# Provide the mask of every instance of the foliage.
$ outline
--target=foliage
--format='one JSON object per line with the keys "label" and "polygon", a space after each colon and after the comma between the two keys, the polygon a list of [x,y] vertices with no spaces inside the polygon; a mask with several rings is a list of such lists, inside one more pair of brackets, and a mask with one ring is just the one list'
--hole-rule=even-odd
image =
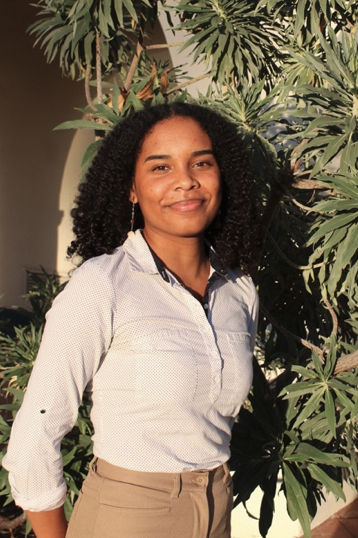
{"label": "foliage", "polygon": [[324,182],[330,190],[331,194],[316,204],[315,209],[318,216],[312,228],[313,233],[309,240],[309,244],[315,244],[316,247],[310,257],[309,263],[313,264],[322,259],[322,264],[318,276],[323,293],[333,298],[342,294],[346,294],[350,308],[353,312],[358,302],[357,276],[358,270],[358,176],[356,171],[353,173],[339,174],[320,176],[320,181]]}
{"label": "foliage", "polygon": [[355,20],[357,12],[356,2],[353,0],[289,0],[288,2],[284,0],[260,0],[258,4],[258,8],[266,6],[272,17],[281,19],[285,24],[288,34],[301,45],[311,41],[321,31],[334,27],[337,33],[349,23],[353,24]]}
{"label": "foliage", "polygon": [[127,0],[72,0],[56,1],[40,0],[37,4],[40,20],[30,26],[29,31],[37,37],[36,43],[41,43],[42,48],[46,46],[44,51],[48,62],[52,62],[57,54],[63,72],[73,78],[78,77],[84,77],[87,68],[95,69],[96,34],[103,37],[100,44],[100,54],[101,66],[105,75],[113,69],[128,61],[131,48],[136,36],[136,30],[139,21],[143,16],[147,22],[155,17],[155,2],[151,4],[150,0],[138,0],[134,2]]}
{"label": "foliage", "polygon": [[[358,409],[357,398],[357,372],[353,377],[344,373],[333,376],[336,359],[336,344],[333,336],[326,362],[322,365],[317,354],[313,352],[313,360],[305,366],[293,366],[289,377],[296,381],[287,386],[287,371],[277,378],[277,392],[285,385],[278,397],[274,398],[261,371],[256,373],[250,400],[251,408],[240,411],[239,420],[234,426],[233,433],[231,466],[235,471],[233,479],[234,483],[235,504],[247,501],[259,483],[263,492],[260,514],[260,533],[265,536],[272,522],[278,474],[282,472],[281,488],[286,496],[288,511],[292,519],[299,519],[305,534],[309,534],[310,520],[316,514],[317,506],[324,497],[323,487],[337,497],[345,499],[342,487],[344,475],[342,471],[350,468],[355,483],[357,472],[355,454],[353,449],[352,428],[356,428],[356,419],[347,422],[347,416],[355,416]],[[341,437],[350,437],[350,446],[338,442]]]}
{"label": "foliage", "polygon": [[190,0],[181,0],[174,10],[181,15],[180,29],[186,30],[193,35],[183,44],[182,51],[194,43],[194,63],[198,58],[203,59],[211,70],[212,79],[221,84],[229,82],[234,84],[243,79],[261,80],[265,78],[268,84],[272,79],[272,75],[277,72],[277,57],[281,56],[280,47],[284,41],[283,35],[278,34],[278,27],[274,19],[268,17],[264,10],[259,7],[255,1],[238,2],[231,0],[225,2],[206,0],[194,2]]}
{"label": "foliage", "polygon": [[[48,62],[58,58],[63,73],[83,80],[87,106],[78,110],[85,118],[61,124],[58,128],[94,128],[98,138],[87,150],[82,163],[86,168],[106,132],[133,111],[150,104],[190,98],[185,89],[193,83],[181,66],[155,61],[155,50],[167,46],[151,42],[151,34],[160,9],[165,12],[174,32],[180,28],[188,37],[176,46],[183,51],[193,50],[192,61],[205,64],[208,92],[197,99],[235,122],[251,155],[256,174],[260,208],[262,252],[256,279],[261,305],[256,354],[258,362],[248,406],[243,409],[233,430],[231,466],[234,470],[235,504],[245,503],[256,488],[263,490],[259,524],[261,535],[265,538],[272,522],[277,484],[285,495],[290,518],[299,520],[306,538],[310,538],[310,522],[327,491],[344,499],[342,486],[345,479],[357,490],[357,415],[358,317],[357,313],[358,231],[357,165],[358,161],[358,59],[357,2],[350,0],[244,0],[181,0],[170,7],[165,1],[135,0],[38,0],[38,19],[29,30],[43,48]],[[19,405],[40,338],[43,316],[52,299],[51,283],[46,293],[32,294],[32,324],[0,339],[0,347],[4,363],[4,382],[15,399],[7,409],[12,417],[1,421],[2,442],[6,445],[11,421]],[[88,403],[83,403],[76,428],[63,440],[66,479],[69,486],[68,512],[77,494],[90,454]],[[2,493],[8,493],[3,470],[0,474]],[[96,86],[96,98],[90,95]]]}

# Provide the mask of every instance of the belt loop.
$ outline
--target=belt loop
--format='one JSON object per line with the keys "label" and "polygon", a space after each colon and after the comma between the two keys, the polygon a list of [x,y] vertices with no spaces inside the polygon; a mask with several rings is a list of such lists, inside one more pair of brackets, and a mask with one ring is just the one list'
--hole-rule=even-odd
{"label": "belt loop", "polygon": [[225,485],[229,485],[228,484],[230,481],[231,476],[230,473],[230,469],[228,463],[224,463],[223,465],[224,475],[223,481]]}
{"label": "belt loop", "polygon": [[174,479],[174,481],[173,490],[171,494],[171,498],[178,498],[181,490],[181,475],[178,473],[177,473],[173,475]]}
{"label": "belt loop", "polygon": [[89,465],[89,471],[91,471],[95,473],[97,470],[97,465],[98,457],[96,456],[94,456],[91,461]]}

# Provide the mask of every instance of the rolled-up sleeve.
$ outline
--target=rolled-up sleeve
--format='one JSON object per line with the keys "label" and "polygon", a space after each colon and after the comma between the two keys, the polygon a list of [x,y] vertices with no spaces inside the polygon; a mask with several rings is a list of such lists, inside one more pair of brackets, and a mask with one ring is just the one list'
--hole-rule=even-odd
{"label": "rolled-up sleeve", "polygon": [[12,490],[14,501],[25,510],[36,511],[50,510],[60,506],[65,502],[66,491],[60,447],[62,438],[69,432],[75,423],[84,390],[98,368],[101,359],[108,349],[112,338],[115,313],[115,296],[112,282],[107,274],[91,260],[75,271],[73,276],[64,290],[55,300],[48,314],[42,341],[25,395],[23,403],[14,422],[7,452],[2,463],[3,467],[9,471],[9,480]]}

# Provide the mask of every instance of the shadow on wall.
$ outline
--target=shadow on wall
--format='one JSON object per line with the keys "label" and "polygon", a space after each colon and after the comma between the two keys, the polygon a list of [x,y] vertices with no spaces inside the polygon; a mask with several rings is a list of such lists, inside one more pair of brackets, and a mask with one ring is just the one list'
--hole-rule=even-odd
{"label": "shadow on wall", "polygon": [[[56,61],[48,66],[41,49],[33,48],[34,38],[26,33],[27,27],[35,20],[37,11],[23,0],[14,0],[2,3],[0,21],[0,45],[2,53],[2,76],[0,80],[0,96],[2,104],[2,128],[0,132],[0,280],[0,305],[24,304],[18,299],[25,291],[25,267],[37,271],[41,263],[49,273],[55,270],[57,254],[57,231],[63,212],[59,210],[59,198],[65,163],[74,135],[74,131],[53,132],[53,128],[60,123],[76,116],[73,107],[83,105],[83,94],[82,85],[63,77]],[[76,184],[79,177],[73,177],[72,181]]]}

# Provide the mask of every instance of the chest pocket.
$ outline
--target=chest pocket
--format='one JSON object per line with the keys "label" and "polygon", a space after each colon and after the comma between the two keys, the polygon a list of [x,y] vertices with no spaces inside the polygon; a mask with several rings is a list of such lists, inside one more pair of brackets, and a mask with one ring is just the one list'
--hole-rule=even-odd
{"label": "chest pocket", "polygon": [[168,403],[173,403],[193,401],[197,390],[198,370],[193,347],[190,340],[190,332],[185,329],[177,329],[172,328],[161,330],[136,338],[130,344],[135,366],[136,396],[139,400]]}
{"label": "chest pocket", "polygon": [[235,415],[245,399],[251,387],[253,371],[252,362],[251,338],[249,332],[230,332],[221,334],[221,347],[223,359],[222,397],[228,406],[227,410],[230,414]]}

